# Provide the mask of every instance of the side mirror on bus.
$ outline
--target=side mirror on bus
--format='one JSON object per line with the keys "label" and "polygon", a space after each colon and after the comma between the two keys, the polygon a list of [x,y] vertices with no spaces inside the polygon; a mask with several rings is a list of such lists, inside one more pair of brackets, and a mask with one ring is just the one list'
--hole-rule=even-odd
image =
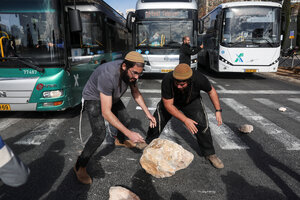
{"label": "side mirror on bus", "polygon": [[203,22],[204,21],[200,20],[198,22],[198,33],[201,34],[202,34],[204,30],[203,29]]}
{"label": "side mirror on bus", "polygon": [[133,12],[129,12],[127,15],[126,22],[126,27],[130,33],[131,31],[132,33],[133,26],[133,22],[132,22],[134,15],[134,13]]}
{"label": "side mirror on bus", "polygon": [[82,32],[82,23],[80,15],[80,11],[76,9],[70,9],[68,10],[70,25],[70,31],[73,32]]}

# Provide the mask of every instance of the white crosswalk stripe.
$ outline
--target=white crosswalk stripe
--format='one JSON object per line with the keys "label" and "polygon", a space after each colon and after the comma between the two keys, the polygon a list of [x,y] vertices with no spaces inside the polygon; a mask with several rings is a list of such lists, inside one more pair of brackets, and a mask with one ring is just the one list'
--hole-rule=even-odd
{"label": "white crosswalk stripe", "polygon": [[[208,113],[208,118],[210,125],[212,135],[222,149],[248,149],[249,147],[242,142],[227,125],[223,124],[223,125],[219,127],[216,122],[215,116],[206,106],[207,115]],[[162,138],[170,139],[174,138],[174,134],[171,134],[175,132],[171,129],[170,123],[168,123],[164,129],[162,134]],[[148,109],[151,111],[155,110],[157,104],[160,100],[160,98],[148,98],[147,101]],[[135,110],[141,110],[141,107],[137,106]]]}
{"label": "white crosswalk stripe", "polygon": [[[146,105],[148,106],[148,110],[153,114],[155,112],[157,104],[158,104],[161,99],[162,98],[148,98],[147,101]],[[136,110],[142,110],[142,109],[139,105],[138,107],[137,105]]]}
{"label": "white crosswalk stripe", "polygon": [[211,133],[214,138],[217,142],[219,146],[223,149],[229,150],[232,149],[249,149],[249,148],[244,142],[240,140],[236,134],[225,124],[224,123],[220,126],[217,125],[217,120],[216,122],[215,114],[207,107],[205,107],[208,117],[210,129],[211,129]]}
{"label": "white crosswalk stripe", "polygon": [[121,99],[125,107],[127,107],[131,98],[132,97],[122,97]]}
{"label": "white crosswalk stripe", "polygon": [[15,143],[15,144],[32,145],[39,145],[43,143],[49,135],[53,134],[56,129],[57,129],[59,125],[63,123],[63,122],[67,120],[63,118],[59,119],[50,119],[45,121],[40,125],[33,130],[25,136]]}
{"label": "white crosswalk stripe", "polygon": [[255,126],[259,127],[261,129],[267,134],[273,137],[278,141],[284,145],[287,150],[300,150],[300,140],[285,130],[270,121],[262,116],[256,113],[247,107],[230,98],[221,98],[220,100],[222,101],[236,112],[240,114]]}
{"label": "white crosswalk stripe", "polygon": [[288,98],[288,100],[296,103],[300,104],[300,98]]}
{"label": "white crosswalk stripe", "polygon": [[278,110],[278,108],[283,107],[285,107],[287,109],[284,113],[283,111],[282,114],[287,116],[299,122],[300,122],[300,113],[286,106],[282,105],[279,104],[272,101],[268,99],[262,98],[255,98],[253,99],[275,110]]}
{"label": "white crosswalk stripe", "polygon": [[17,123],[21,120],[22,120],[22,119],[21,115],[19,118],[17,115],[14,115],[13,118],[6,118],[1,120],[0,123],[0,132]]}

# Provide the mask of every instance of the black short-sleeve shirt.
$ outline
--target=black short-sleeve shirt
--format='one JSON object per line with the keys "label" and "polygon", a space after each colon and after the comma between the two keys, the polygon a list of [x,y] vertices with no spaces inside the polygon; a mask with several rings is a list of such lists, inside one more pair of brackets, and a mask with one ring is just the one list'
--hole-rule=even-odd
{"label": "black short-sleeve shirt", "polygon": [[188,104],[194,100],[198,98],[201,98],[200,92],[201,90],[207,92],[211,91],[212,87],[209,81],[201,72],[194,70],[189,85],[185,90],[184,93],[183,93],[177,89],[177,88],[174,84],[173,72],[170,72],[163,78],[161,88],[162,97],[166,99],[170,99],[174,98],[174,105],[177,106],[183,106]]}

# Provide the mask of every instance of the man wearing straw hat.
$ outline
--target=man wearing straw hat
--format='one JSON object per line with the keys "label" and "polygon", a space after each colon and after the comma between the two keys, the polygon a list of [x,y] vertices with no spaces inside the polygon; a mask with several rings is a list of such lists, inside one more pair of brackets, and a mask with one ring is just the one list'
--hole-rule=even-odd
{"label": "man wearing straw hat", "polygon": [[83,90],[84,108],[87,112],[92,130],[92,135],[87,142],[74,167],[74,170],[79,181],[84,184],[91,184],[92,180],[86,171],[86,167],[90,158],[102,143],[106,136],[104,119],[108,121],[113,126],[118,130],[117,137],[115,143],[117,145],[129,147],[135,147],[137,144],[142,145],[146,143],[143,138],[139,133],[132,131],[127,128],[130,122],[130,118],[123,103],[120,98],[126,91],[128,86],[130,86],[132,96],[145,113],[150,122],[150,127],[156,127],[156,121],[152,114],[150,113],[138,88],[136,83],[138,79],[142,74],[144,65],[144,60],[141,54],[132,50],[125,56],[125,60],[118,60],[102,64],[93,72]]}
{"label": "man wearing straw hat", "polygon": [[215,108],[216,119],[219,126],[222,124],[221,109],[218,96],[215,89],[210,83],[207,78],[198,71],[193,71],[189,65],[183,63],[178,65],[177,65],[173,72],[169,72],[163,79],[161,89],[162,100],[158,104],[154,116],[159,124],[155,127],[150,127],[147,133],[146,142],[149,144],[153,139],[158,138],[163,129],[172,116],[175,117],[184,123],[189,132],[196,136],[201,152],[211,163],[215,167],[220,169],[224,167],[223,163],[216,155],[208,123],[207,115],[205,111],[200,93],[201,90],[207,92]]}

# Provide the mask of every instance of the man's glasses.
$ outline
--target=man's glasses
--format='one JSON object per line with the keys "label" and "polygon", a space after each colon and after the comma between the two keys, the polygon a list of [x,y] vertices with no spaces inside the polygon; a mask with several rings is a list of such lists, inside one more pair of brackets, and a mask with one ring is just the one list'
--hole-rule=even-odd
{"label": "man's glasses", "polygon": [[129,69],[127,70],[130,71],[132,76],[135,76],[136,75],[140,77],[143,75],[143,72],[139,73],[135,71],[133,71]]}

